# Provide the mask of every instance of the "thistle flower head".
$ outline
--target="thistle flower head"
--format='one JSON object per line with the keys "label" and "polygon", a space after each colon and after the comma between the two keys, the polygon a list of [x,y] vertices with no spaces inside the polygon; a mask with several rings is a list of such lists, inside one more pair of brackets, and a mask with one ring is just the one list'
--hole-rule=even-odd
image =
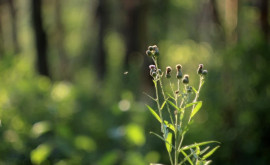
{"label": "thistle flower head", "polygon": [[172,70],[173,69],[169,66],[167,66],[166,69],[166,73],[170,73]]}
{"label": "thistle flower head", "polygon": [[184,84],[188,84],[189,82],[189,75],[184,75],[184,79],[183,77],[182,81]]}
{"label": "thistle flower head", "polygon": [[182,69],[182,67],[179,63],[178,65],[177,63],[176,68],[179,72],[180,69]]}
{"label": "thistle flower head", "polygon": [[156,69],[155,65],[149,65],[149,69],[154,70],[152,69]]}
{"label": "thistle flower head", "polygon": [[159,50],[157,46],[155,45],[151,46],[149,46],[147,51],[146,52],[147,55],[151,57],[154,56],[155,57],[159,56]]}
{"label": "thistle flower head", "polygon": [[173,69],[169,66],[167,67],[166,68],[166,72],[165,77],[167,78],[171,78],[171,74],[170,74],[172,70]]}
{"label": "thistle flower head", "polygon": [[202,73],[202,75],[205,75],[203,76],[207,75],[208,71],[207,70],[203,70]]}

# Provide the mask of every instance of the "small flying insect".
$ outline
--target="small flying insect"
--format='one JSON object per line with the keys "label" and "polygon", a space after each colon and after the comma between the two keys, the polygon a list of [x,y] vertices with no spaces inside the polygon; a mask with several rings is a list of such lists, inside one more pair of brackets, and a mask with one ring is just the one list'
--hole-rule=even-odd
{"label": "small flying insect", "polygon": [[128,73],[128,71],[126,71],[122,74],[127,75]]}

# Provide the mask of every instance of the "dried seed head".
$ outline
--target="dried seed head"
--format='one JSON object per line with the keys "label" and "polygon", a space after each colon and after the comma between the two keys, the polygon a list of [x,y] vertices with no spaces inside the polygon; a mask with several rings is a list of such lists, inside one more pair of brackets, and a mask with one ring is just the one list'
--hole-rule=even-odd
{"label": "dried seed head", "polygon": [[183,77],[182,81],[184,84],[188,84],[189,82],[189,76],[188,75],[184,75],[184,79]]}
{"label": "dried seed head", "polygon": [[177,63],[176,68],[179,72],[180,69],[182,69],[182,67],[179,63],[178,65]]}
{"label": "dried seed head", "polygon": [[202,75],[205,75],[203,76],[207,75],[208,71],[207,70],[203,70],[202,73]]}
{"label": "dried seed head", "polygon": [[201,75],[203,71],[203,64],[199,64],[198,71],[197,69],[197,74]]}

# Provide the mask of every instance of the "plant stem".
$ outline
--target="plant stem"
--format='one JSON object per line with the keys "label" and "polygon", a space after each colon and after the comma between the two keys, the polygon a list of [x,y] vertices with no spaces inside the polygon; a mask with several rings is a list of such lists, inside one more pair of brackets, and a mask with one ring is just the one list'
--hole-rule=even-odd
{"label": "plant stem", "polygon": [[[166,129],[164,125],[164,122],[160,106],[159,99],[158,89],[157,82],[159,80],[153,80],[155,81],[154,85],[155,85],[156,96],[156,100],[159,111],[159,115],[161,120],[161,131],[163,135],[164,140],[166,141],[165,132],[166,130],[164,129]],[[162,86],[161,79],[161,75],[158,73],[157,72],[159,79],[160,85],[164,99],[165,100],[166,100],[164,92]],[[168,153],[170,159],[171,165],[173,165],[173,162],[171,154],[167,149]],[[156,68],[158,71],[158,67],[157,62],[153,57],[153,61],[155,62]],[[166,148],[166,144],[165,142],[165,146]],[[170,115],[171,117],[171,114]]]}
{"label": "plant stem", "polygon": [[[198,101],[200,91],[203,84],[203,80],[204,80],[203,76],[200,76],[200,80],[199,87],[196,93],[196,95],[193,101],[193,103],[197,102],[197,99]],[[192,113],[195,107],[195,105],[193,105],[191,112]],[[191,119],[191,115],[188,122],[189,125]]]}
{"label": "plant stem", "polygon": [[[161,90],[163,97],[164,101],[165,100],[167,99],[165,95],[162,82],[161,77],[162,76],[158,73],[157,73],[159,77],[159,81]],[[171,114],[170,109],[167,103],[166,104],[167,110],[169,114],[170,118],[172,124],[174,124],[174,122]],[[155,64],[157,71],[159,69],[158,66],[158,64],[157,59],[153,58],[152,58]]]}

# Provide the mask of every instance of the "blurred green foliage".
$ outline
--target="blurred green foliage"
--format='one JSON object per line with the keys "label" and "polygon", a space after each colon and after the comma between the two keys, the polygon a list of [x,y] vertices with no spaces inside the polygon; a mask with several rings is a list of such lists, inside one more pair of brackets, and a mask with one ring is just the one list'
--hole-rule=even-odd
{"label": "blurred green foliage", "polygon": [[[236,29],[237,37],[230,38],[227,34],[225,14],[229,8],[225,8],[222,1],[217,1],[216,8],[219,12],[220,24],[214,21],[210,1],[173,0],[169,1],[155,0],[144,0],[137,4],[130,1],[107,1],[109,20],[104,38],[104,47],[106,54],[106,63],[107,69],[103,80],[97,79],[99,68],[95,67],[98,43],[98,28],[96,13],[99,1],[95,0],[61,1],[61,14],[60,19],[64,28],[59,31],[56,26],[55,17],[55,0],[44,1],[42,10],[44,26],[48,36],[48,52],[49,66],[52,78],[45,77],[37,74],[36,68],[35,43],[31,26],[31,11],[30,2],[14,0],[17,13],[17,34],[20,51],[15,51],[12,42],[11,17],[6,3],[1,3],[1,44],[0,69],[0,118],[1,122],[0,133],[0,164],[54,164],[58,165],[81,164],[108,165],[112,164],[133,165],[143,165],[152,162],[169,163],[163,143],[149,134],[149,130],[158,132],[160,128],[144,105],[150,101],[142,92],[153,94],[153,87],[148,84],[151,80],[146,63],[150,62],[145,57],[144,52],[148,45],[158,44],[160,51],[160,61],[163,69],[169,65],[173,66],[179,63],[183,66],[183,72],[189,74],[191,85],[197,86],[196,70],[199,63],[203,63],[209,72],[207,81],[201,93],[200,97],[204,103],[202,110],[198,114],[184,144],[210,140],[214,139],[221,142],[221,146],[212,159],[215,164],[233,165],[246,164],[264,165],[270,162],[269,152],[270,148],[269,140],[270,136],[270,71],[268,67],[270,59],[270,50],[269,39],[261,29],[260,24],[260,9],[258,5],[261,1],[238,1],[238,20]],[[137,31],[143,32],[145,39],[136,41],[138,44],[147,43],[143,48],[132,53],[132,59],[128,64],[128,68],[125,60],[127,49],[127,34],[123,32],[128,15],[124,7],[130,9],[133,5],[145,8],[140,14],[147,20],[137,26],[146,28]],[[59,37],[62,41],[66,63],[61,64],[63,56],[59,56]],[[267,19],[269,24],[269,15]]]}

